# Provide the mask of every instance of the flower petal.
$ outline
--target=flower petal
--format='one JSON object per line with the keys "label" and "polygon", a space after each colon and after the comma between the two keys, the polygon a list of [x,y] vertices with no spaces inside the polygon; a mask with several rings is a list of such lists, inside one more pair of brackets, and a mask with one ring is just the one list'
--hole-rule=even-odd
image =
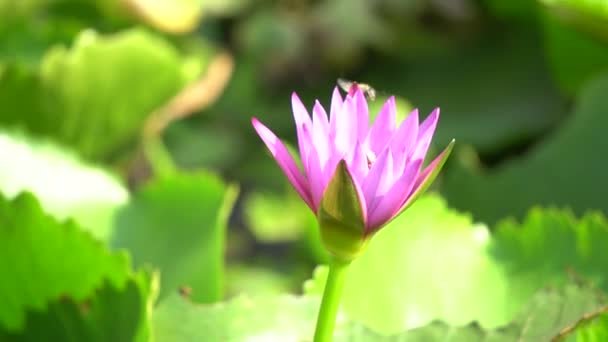
{"label": "flower petal", "polygon": [[404,154],[408,154],[414,146],[418,139],[419,127],[419,114],[418,109],[414,109],[402,122],[397,130],[392,137],[391,142],[391,149],[395,152]]}
{"label": "flower petal", "polygon": [[310,134],[312,130],[312,122],[310,117],[305,107],[295,92],[293,92],[291,97],[293,114],[295,122],[298,140],[299,149],[302,162],[305,170],[308,159],[308,154],[312,146],[312,140],[308,137],[303,136],[306,134]]}
{"label": "flower petal", "polygon": [[352,172],[354,178],[361,184],[367,175],[369,171],[368,161],[362,146],[360,142],[357,142],[355,147],[347,158],[347,164]]}
{"label": "flower petal", "polygon": [[366,145],[373,151],[375,155],[379,155],[382,151],[393,134],[395,129],[396,117],[396,105],[394,96],[391,96],[385,103],[383,107],[377,116],[374,123],[370,129],[366,141]]}
{"label": "flower petal", "polygon": [[440,110],[441,109],[437,108],[431,112],[431,113],[424,121],[420,126],[418,136],[418,140],[415,148],[412,152],[412,159],[424,158],[425,157],[431,142],[439,117]]}
{"label": "flower petal", "polygon": [[335,121],[336,125],[336,133],[334,141],[335,150],[341,157],[345,157],[354,147],[357,140],[357,121],[355,116],[356,114],[356,105],[354,100],[351,96],[347,96],[340,110],[336,112],[336,117]]}
{"label": "flower petal", "polygon": [[337,129],[336,124],[336,120],[337,114],[341,109],[343,105],[343,101],[339,91],[338,87],[335,87],[332,95],[330,111],[329,125],[330,127],[330,140],[333,140],[335,138]]}
{"label": "flower petal", "polygon": [[321,165],[324,165],[327,161],[329,157],[330,152],[329,139],[329,124],[327,114],[325,110],[320,103],[316,100],[313,110],[312,136],[312,140],[318,155]]}
{"label": "flower petal", "polygon": [[364,142],[367,136],[369,128],[369,110],[368,106],[367,101],[361,89],[357,88],[354,95],[354,100],[356,107],[357,131],[357,140],[362,143]]}
{"label": "flower petal", "polygon": [[407,163],[416,158],[411,158],[411,153],[416,143],[418,135],[419,121],[418,110],[414,109],[402,122],[392,138],[390,144],[392,150],[395,155],[395,174],[401,174],[403,171]]}
{"label": "flower petal", "polygon": [[393,176],[393,157],[390,149],[385,149],[381,154],[377,161],[373,164],[366,178],[363,186],[363,190],[368,210],[373,210],[377,203],[378,199],[386,193],[394,181]]}
{"label": "flower petal", "polygon": [[372,233],[384,226],[389,220],[399,212],[401,205],[410,193],[414,187],[416,179],[420,171],[423,161],[422,159],[417,159],[407,165],[404,172],[387,192],[380,198],[376,207],[370,212],[366,234]]}
{"label": "flower petal", "polygon": [[313,205],[313,211],[316,213],[318,209],[323,193],[327,184],[324,178],[322,170],[317,151],[313,148],[309,153],[306,173],[309,184],[312,201]]}
{"label": "flower petal", "polygon": [[413,190],[409,196],[399,209],[399,213],[403,212],[406,209],[421,195],[425,192],[435,179],[439,173],[439,172],[445,163],[451,152],[456,140],[452,140],[446,148],[430,163],[418,177]]}
{"label": "flower petal", "polygon": [[279,166],[297,192],[308,205],[312,209],[314,210],[312,199],[310,195],[306,178],[301,173],[292,157],[285,146],[280,139],[277,138],[275,134],[255,118],[252,118],[252,123],[254,128],[269,150]]}

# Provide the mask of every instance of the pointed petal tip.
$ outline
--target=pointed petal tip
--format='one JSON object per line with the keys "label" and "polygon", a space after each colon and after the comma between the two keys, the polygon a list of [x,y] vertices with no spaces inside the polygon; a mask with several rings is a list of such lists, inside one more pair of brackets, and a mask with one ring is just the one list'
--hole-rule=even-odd
{"label": "pointed petal tip", "polygon": [[453,139],[444,150],[419,174],[416,187],[412,191],[409,197],[399,210],[397,215],[395,217],[408,208],[416,199],[422,195],[433,182],[444,165],[452,150],[456,139]]}
{"label": "pointed petal tip", "polygon": [[268,139],[278,139],[270,129],[255,117],[251,117],[251,122],[255,130],[258,134],[263,140]]}
{"label": "pointed petal tip", "polygon": [[440,107],[436,107],[430,114],[432,116],[434,116],[439,117],[440,113]]}
{"label": "pointed petal tip", "polygon": [[335,100],[340,100],[341,103],[343,101],[342,96],[340,90],[341,89],[337,86],[335,86],[332,95],[332,103]]}
{"label": "pointed petal tip", "polygon": [[450,142],[448,144],[444,150],[445,151],[449,151],[447,150],[451,151],[453,147],[454,146],[456,141],[455,138],[452,138]]}
{"label": "pointed petal tip", "polygon": [[288,179],[291,184],[306,203],[313,211],[315,210],[306,179],[301,172],[292,156],[285,145],[283,143],[270,129],[260,122],[257,118],[253,117],[251,120],[255,130],[266,146],[271,155]]}
{"label": "pointed petal tip", "polygon": [[303,110],[307,110],[306,109],[303,103],[295,91],[293,91],[291,96],[292,110],[293,108],[295,112],[295,108],[298,107],[302,108]]}
{"label": "pointed petal tip", "polygon": [[442,168],[444,163],[448,160],[447,159],[451,153],[455,144],[455,139],[453,138],[446,146],[435,158],[427,167],[429,170],[436,167]]}
{"label": "pointed petal tip", "polygon": [[419,110],[418,108],[414,108],[410,113],[409,115],[414,115],[419,116]]}
{"label": "pointed petal tip", "polygon": [[385,105],[389,106],[396,111],[396,99],[394,95],[392,95],[386,100]]}
{"label": "pointed petal tip", "polygon": [[260,120],[255,117],[252,117],[251,120],[252,125],[258,134],[262,135],[266,131],[270,131]]}
{"label": "pointed petal tip", "polygon": [[442,156],[443,161],[440,163],[443,165],[451,153],[455,144],[456,140],[453,138],[446,147],[441,153],[440,156]]}

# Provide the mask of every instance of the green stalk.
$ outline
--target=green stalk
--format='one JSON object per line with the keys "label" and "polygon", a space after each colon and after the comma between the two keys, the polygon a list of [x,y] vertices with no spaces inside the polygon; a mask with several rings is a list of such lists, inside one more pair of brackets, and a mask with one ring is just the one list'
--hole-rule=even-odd
{"label": "green stalk", "polygon": [[346,274],[350,261],[345,261],[332,257],[329,266],[329,271],[326,282],[317,321],[314,338],[314,342],[332,342],[333,334],[337,313],[339,308],[340,300]]}

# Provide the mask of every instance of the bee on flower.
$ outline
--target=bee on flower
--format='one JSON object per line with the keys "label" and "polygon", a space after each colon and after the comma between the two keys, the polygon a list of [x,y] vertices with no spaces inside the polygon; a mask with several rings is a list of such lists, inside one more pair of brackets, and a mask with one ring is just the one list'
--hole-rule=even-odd
{"label": "bee on flower", "polygon": [[347,80],[342,78],[338,78],[337,83],[343,91],[348,93],[353,86],[358,87],[363,93],[367,100],[374,101],[376,97],[376,93],[375,89],[368,84],[355,82]]}

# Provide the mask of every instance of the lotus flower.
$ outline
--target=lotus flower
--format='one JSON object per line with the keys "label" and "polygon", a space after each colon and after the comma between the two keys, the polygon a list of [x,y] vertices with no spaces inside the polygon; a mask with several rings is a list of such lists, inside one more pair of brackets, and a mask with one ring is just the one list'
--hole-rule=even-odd
{"label": "lotus flower", "polygon": [[[320,220],[329,215],[332,222],[342,222],[364,240],[384,226],[412,203],[432,182],[448,156],[453,145],[453,140],[444,151],[423,169],[423,163],[439,118],[439,108],[435,109],[420,125],[418,111],[414,110],[396,127],[396,106],[394,96],[388,99],[370,128],[368,105],[363,92],[354,84],[343,101],[338,88],[334,89],[329,117],[321,104],[317,100],[312,111],[312,120],[297,94],[293,93],[291,98],[303,171],[299,168],[283,143],[275,134],[255,118],[251,119],[253,126],[296,191]],[[322,232],[324,222],[320,222]]]}

